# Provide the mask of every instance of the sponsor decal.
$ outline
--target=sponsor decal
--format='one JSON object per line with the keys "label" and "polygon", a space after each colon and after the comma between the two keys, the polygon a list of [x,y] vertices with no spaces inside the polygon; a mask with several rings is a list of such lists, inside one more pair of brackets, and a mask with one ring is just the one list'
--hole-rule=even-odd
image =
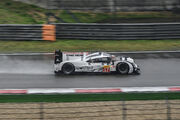
{"label": "sponsor decal", "polygon": [[85,71],[89,72],[93,70],[93,66],[84,66],[80,67],[76,67],[76,70],[81,71]]}
{"label": "sponsor decal", "polygon": [[104,66],[103,67],[103,72],[110,72],[110,65],[106,65]]}

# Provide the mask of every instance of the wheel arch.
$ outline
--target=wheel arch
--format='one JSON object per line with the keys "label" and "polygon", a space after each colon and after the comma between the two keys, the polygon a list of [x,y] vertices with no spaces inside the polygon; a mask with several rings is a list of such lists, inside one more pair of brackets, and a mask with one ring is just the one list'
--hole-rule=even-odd
{"label": "wheel arch", "polygon": [[[61,70],[64,74],[71,74],[75,72],[75,65],[71,62],[66,62],[62,64],[61,69]],[[72,67],[72,70],[68,68],[68,66],[69,65],[71,69]],[[65,66],[66,64],[67,66]],[[66,68],[63,68],[64,67]],[[69,69],[69,70],[68,71],[68,69]],[[64,72],[64,70],[65,70],[65,71]],[[70,73],[68,73],[68,72],[69,72]]]}
{"label": "wheel arch", "polygon": [[133,73],[134,69],[133,65],[127,61],[118,61],[115,63],[116,69],[117,72],[117,65],[121,63],[125,63],[128,64],[129,67],[127,75],[128,74],[129,74]]}

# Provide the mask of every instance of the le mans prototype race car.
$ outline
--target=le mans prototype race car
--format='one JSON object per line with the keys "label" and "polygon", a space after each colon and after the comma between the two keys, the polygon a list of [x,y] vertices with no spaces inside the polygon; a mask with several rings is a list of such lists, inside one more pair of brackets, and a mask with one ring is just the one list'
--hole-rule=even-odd
{"label": "le mans prototype race car", "polygon": [[134,61],[132,58],[128,57],[121,57],[113,55],[103,52],[87,53],[89,52],[61,52],[60,50],[56,50],[55,52],[55,56],[54,65],[55,69],[54,71],[56,74],[61,73],[68,75],[77,72],[86,72],[105,73],[112,73],[112,72],[120,74],[140,74],[140,69],[137,64],[136,65]]}

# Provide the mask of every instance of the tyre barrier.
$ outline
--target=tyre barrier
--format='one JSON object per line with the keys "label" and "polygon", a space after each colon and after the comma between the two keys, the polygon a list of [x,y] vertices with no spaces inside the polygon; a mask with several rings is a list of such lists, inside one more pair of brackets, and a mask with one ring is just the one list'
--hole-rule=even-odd
{"label": "tyre barrier", "polygon": [[83,23],[58,23],[60,24],[56,24],[34,25],[18,25],[14,24],[10,25],[1,24],[0,27],[0,39],[3,40],[36,40],[55,41],[57,37],[58,40],[63,39],[69,39],[90,40],[149,40],[170,39],[180,39],[180,23],[139,23],[117,24],[103,24]]}
{"label": "tyre barrier", "polygon": [[3,40],[19,40],[17,41],[25,40],[29,40],[36,41],[43,40],[54,41],[56,40],[55,29],[55,25],[33,25],[17,24],[1,24],[0,27],[0,39]]}
{"label": "tyre barrier", "polygon": [[180,23],[131,23],[113,24],[109,24],[81,23],[61,23],[57,24],[53,24],[56,25],[56,35],[57,39],[71,39],[90,40],[150,40],[169,39],[179,39],[180,37]]}

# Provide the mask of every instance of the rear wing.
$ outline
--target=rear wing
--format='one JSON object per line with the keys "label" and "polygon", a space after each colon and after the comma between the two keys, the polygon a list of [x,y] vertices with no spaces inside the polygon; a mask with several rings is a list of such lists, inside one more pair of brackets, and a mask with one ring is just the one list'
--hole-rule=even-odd
{"label": "rear wing", "polygon": [[65,61],[73,60],[77,59],[81,59],[84,60],[82,59],[90,53],[87,52],[61,52],[60,50],[56,50],[55,53],[55,59],[54,63],[57,64],[62,62]]}
{"label": "rear wing", "polygon": [[63,54],[60,50],[56,50],[55,53],[54,64],[56,64],[61,63],[63,59],[61,58],[63,58]]}

